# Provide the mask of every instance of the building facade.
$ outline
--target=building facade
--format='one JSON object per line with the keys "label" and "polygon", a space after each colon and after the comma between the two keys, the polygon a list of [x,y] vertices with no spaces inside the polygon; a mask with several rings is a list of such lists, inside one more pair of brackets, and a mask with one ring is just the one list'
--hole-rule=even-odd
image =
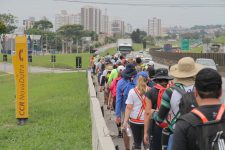
{"label": "building facade", "polygon": [[130,34],[133,32],[132,25],[130,24],[126,24],[125,29],[125,33]]}
{"label": "building facade", "polygon": [[100,9],[94,7],[88,6],[86,6],[81,8],[81,24],[84,28],[85,30],[94,31],[98,34],[100,33],[101,29],[102,25],[101,27],[102,20],[101,22],[102,14],[102,13]]}
{"label": "building facade", "polygon": [[23,25],[25,30],[32,28],[33,28],[35,22],[35,18],[33,17],[28,18],[30,19],[23,20]]}
{"label": "building facade", "polygon": [[56,14],[55,17],[55,27],[56,31],[58,29],[62,26],[66,25],[81,24],[81,22],[80,24],[81,17],[80,13],[76,14],[68,14],[66,10],[62,10],[60,14]]}
{"label": "building facade", "polygon": [[148,19],[148,33],[147,31],[148,35],[150,35],[154,37],[163,35],[162,34],[161,19],[153,18],[152,19]]}
{"label": "building facade", "polygon": [[112,20],[111,23],[111,34],[113,35],[117,35],[124,36],[125,30],[125,28],[124,21],[120,20]]}

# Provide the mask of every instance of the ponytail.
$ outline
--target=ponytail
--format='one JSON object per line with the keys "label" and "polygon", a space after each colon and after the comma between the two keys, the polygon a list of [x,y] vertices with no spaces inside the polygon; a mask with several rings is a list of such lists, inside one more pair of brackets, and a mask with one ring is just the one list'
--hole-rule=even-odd
{"label": "ponytail", "polygon": [[137,89],[139,90],[141,95],[144,95],[146,92],[147,85],[145,81],[145,78],[143,76],[139,76],[138,80]]}

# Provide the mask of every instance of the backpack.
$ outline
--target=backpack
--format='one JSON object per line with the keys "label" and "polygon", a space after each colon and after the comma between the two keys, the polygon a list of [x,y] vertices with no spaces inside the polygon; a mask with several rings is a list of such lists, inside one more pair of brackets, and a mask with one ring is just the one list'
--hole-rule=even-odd
{"label": "backpack", "polygon": [[198,105],[195,98],[193,90],[189,92],[187,92],[183,89],[180,89],[182,88],[176,86],[172,86],[171,89],[176,90],[179,94],[180,92],[181,96],[179,106],[179,110],[175,115],[169,124],[169,126],[168,126],[171,132],[174,132],[173,126],[175,125],[173,124],[176,124],[178,118],[183,115],[188,113],[194,108],[198,107]]}
{"label": "backpack", "polygon": [[[162,98],[163,95],[165,91],[170,85],[169,83],[167,86],[168,87],[164,87],[158,84],[155,84],[154,87],[159,90],[157,101],[157,106],[156,110],[159,110],[161,104]],[[157,123],[158,126],[162,128],[164,128],[168,127],[168,123],[165,121],[163,121],[163,122],[159,124]]]}
{"label": "backpack", "polygon": [[181,97],[179,105],[179,114],[180,112],[179,116],[181,116],[187,113],[188,113],[194,108],[198,107],[197,100],[196,102],[195,96],[193,90],[189,92],[187,92],[183,89],[180,88],[176,86],[174,86],[170,88],[177,90],[176,91],[181,94],[182,97]]}
{"label": "backpack", "polygon": [[221,120],[225,110],[225,104],[222,104],[219,110],[215,120],[209,121],[208,120],[202,112],[201,112],[197,109],[196,108],[191,111],[193,114],[194,115],[201,119],[200,121],[196,121],[192,116],[184,115],[186,116],[181,117],[181,119],[186,121],[186,122],[190,123],[193,128],[191,131],[191,132],[196,133],[193,135],[197,138],[196,139],[193,144],[194,144],[195,149],[200,150],[225,150],[225,119]]}

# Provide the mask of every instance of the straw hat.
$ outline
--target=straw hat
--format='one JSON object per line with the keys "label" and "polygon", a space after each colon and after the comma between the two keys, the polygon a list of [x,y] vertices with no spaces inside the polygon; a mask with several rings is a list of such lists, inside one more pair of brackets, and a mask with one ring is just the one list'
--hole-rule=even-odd
{"label": "straw hat", "polygon": [[105,68],[109,71],[113,70],[113,66],[111,65],[109,65]]}
{"label": "straw hat", "polygon": [[170,69],[170,75],[176,78],[187,78],[196,76],[196,75],[203,67],[202,65],[195,63],[194,59],[190,57],[185,57],[181,59],[178,62],[178,64],[174,65],[173,68]]}

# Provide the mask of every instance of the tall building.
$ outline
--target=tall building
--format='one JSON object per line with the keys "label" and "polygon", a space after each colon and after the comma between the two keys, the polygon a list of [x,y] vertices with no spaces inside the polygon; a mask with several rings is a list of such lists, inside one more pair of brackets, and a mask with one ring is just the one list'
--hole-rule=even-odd
{"label": "tall building", "polygon": [[111,34],[114,35],[119,35],[123,36],[125,32],[125,28],[124,21],[120,20],[112,20],[111,25]]}
{"label": "tall building", "polygon": [[55,28],[56,30],[60,28],[62,26],[67,25],[80,24],[80,13],[76,14],[68,14],[66,10],[62,10],[60,14],[56,14],[55,17]]}
{"label": "tall building", "polygon": [[33,28],[35,22],[35,18],[33,17],[28,18],[30,19],[23,20],[23,25],[25,30],[32,28]]}
{"label": "tall building", "polygon": [[154,17],[155,18],[149,19],[148,20],[148,35],[150,35],[154,37],[159,36],[161,36],[162,33],[161,28],[161,19],[158,19]]}
{"label": "tall building", "polygon": [[89,6],[86,6],[81,8],[81,24],[84,28],[85,30],[94,31],[98,34],[100,33],[101,29],[101,19],[102,13],[101,15],[101,10],[97,8]]}
{"label": "tall building", "polygon": [[101,16],[101,28],[100,32],[106,34],[110,33],[109,32],[109,18],[107,14],[107,9],[105,9],[105,14]]}
{"label": "tall building", "polygon": [[130,24],[126,24],[125,29],[125,33],[131,34],[133,30],[132,27],[132,25]]}

